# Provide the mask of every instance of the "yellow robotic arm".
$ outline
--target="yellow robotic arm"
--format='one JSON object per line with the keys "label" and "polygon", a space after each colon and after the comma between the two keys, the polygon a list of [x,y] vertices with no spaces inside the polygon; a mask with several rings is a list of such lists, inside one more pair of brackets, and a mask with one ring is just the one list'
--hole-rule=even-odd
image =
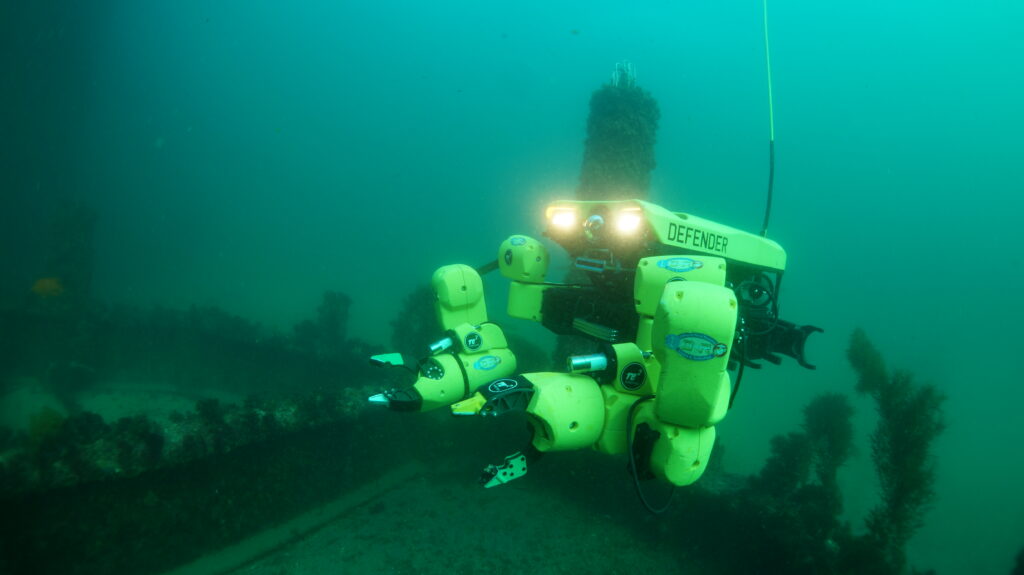
{"label": "yellow robotic arm", "polygon": [[452,404],[468,397],[485,383],[514,374],[516,367],[515,357],[509,349],[503,332],[496,324],[488,322],[481,278],[478,272],[466,265],[449,265],[438,269],[433,276],[432,285],[437,297],[436,304],[437,319],[446,336],[429,346],[430,355],[415,362],[397,353],[373,356],[371,360],[374,364],[403,367],[418,374],[415,383],[409,388],[388,390],[369,398],[370,403],[385,405],[399,411],[427,411]]}

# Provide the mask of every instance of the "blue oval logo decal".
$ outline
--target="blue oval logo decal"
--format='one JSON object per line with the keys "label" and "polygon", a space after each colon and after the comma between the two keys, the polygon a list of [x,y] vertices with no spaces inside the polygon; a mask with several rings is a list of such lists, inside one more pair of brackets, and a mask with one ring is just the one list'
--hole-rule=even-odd
{"label": "blue oval logo decal", "polygon": [[675,351],[681,356],[688,359],[698,361],[705,361],[722,357],[728,352],[727,345],[718,341],[706,334],[692,332],[665,336],[665,344],[667,348]]}
{"label": "blue oval logo decal", "polygon": [[476,361],[473,365],[475,369],[483,371],[488,371],[493,369],[501,363],[501,359],[499,357],[491,355],[486,355]]}
{"label": "blue oval logo decal", "polygon": [[703,262],[701,261],[690,258],[682,257],[677,257],[658,261],[658,267],[677,273],[683,273],[699,269],[703,267]]}

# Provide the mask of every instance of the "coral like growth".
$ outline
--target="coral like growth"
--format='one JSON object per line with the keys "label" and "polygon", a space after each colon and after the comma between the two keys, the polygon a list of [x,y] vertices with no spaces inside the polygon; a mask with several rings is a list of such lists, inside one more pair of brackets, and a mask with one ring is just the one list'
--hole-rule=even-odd
{"label": "coral like growth", "polygon": [[868,339],[863,331],[858,329],[852,335],[848,358],[859,375],[858,391],[869,395],[875,400],[880,422],[871,437],[872,451],[882,490],[882,501],[870,514],[867,520],[868,534],[888,565],[899,571],[905,564],[904,546],[923,522],[923,516],[934,496],[935,468],[931,452],[932,444],[944,428],[942,405],[946,397],[931,384],[915,384],[910,373],[898,371],[890,375],[879,352]]}
{"label": "coral like growth", "polygon": [[656,134],[660,113],[657,103],[650,94],[635,85],[629,83],[622,85],[607,84],[595,92],[591,98],[583,163],[581,169],[578,198],[587,200],[646,198],[649,186],[651,173],[656,166],[655,155]]}

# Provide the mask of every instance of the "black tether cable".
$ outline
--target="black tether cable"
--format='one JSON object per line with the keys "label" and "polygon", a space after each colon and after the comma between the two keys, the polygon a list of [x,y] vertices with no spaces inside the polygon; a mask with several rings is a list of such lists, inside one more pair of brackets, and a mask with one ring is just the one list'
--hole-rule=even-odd
{"label": "black tether cable", "polygon": [[653,514],[660,514],[668,510],[671,505],[675,487],[673,484],[667,500],[663,507],[656,508],[651,505],[645,496],[641,487],[633,449],[633,439],[632,435],[633,421],[636,410],[640,404],[655,397],[654,395],[647,395],[638,399],[630,408],[627,419],[626,437],[628,452],[628,465],[630,473],[633,477],[635,489],[638,496],[645,508]]}
{"label": "black tether cable", "polygon": [[491,261],[476,268],[477,273],[481,275],[485,275],[499,268],[499,263],[497,259]]}
{"label": "black tether cable", "polygon": [[745,341],[737,347],[740,355],[736,381],[733,387],[729,400],[728,407],[727,409],[731,409],[740,387],[744,373],[745,365],[746,361],[745,356],[745,350],[741,348],[745,347]]}
{"label": "black tether cable", "polygon": [[764,220],[761,234],[764,238],[767,233],[768,226],[772,204],[774,175],[775,169],[775,143],[773,138],[769,142],[769,168],[768,187],[765,212]]}

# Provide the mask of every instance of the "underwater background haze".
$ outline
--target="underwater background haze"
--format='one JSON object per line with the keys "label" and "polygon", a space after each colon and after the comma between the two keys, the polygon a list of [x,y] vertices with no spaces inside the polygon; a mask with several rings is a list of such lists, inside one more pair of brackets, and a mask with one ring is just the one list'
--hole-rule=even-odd
{"label": "underwater background haze", "polygon": [[[283,330],[306,317],[329,288],[352,297],[348,334],[386,346],[404,297],[442,264],[492,261],[500,242],[514,232],[540,237],[545,203],[575,196],[591,92],[607,81],[615,62],[629,60],[662,111],[649,201],[756,233],[761,228],[768,168],[768,105],[761,3],[755,2],[304,2],[11,2],[0,8],[2,131],[0,166],[0,299],[23,299],[39,276],[51,214],[65,200],[85,201],[97,214],[92,294],[108,302],[175,307],[211,305]],[[813,372],[791,363],[747,374],[735,407],[719,429],[728,470],[751,474],[763,465],[772,436],[798,427],[806,401],[825,390],[853,394],[855,377],[845,358],[851,330],[862,326],[893,367],[907,369],[944,391],[947,428],[936,444],[937,497],[908,548],[910,564],[942,573],[1007,574],[1024,542],[1020,410],[1024,369],[1018,359],[1024,306],[1014,290],[1021,284],[1024,103],[1024,3],[1008,0],[965,1],[772,2],[769,11],[777,161],[774,205],[768,234],[789,253],[780,306],[787,320],[824,327],[807,345]],[[878,497],[868,437],[876,418],[871,403],[855,397],[857,452],[841,474],[848,516],[856,526]],[[504,280],[494,274],[488,305],[500,318]],[[529,329],[499,318],[512,332]]]}

